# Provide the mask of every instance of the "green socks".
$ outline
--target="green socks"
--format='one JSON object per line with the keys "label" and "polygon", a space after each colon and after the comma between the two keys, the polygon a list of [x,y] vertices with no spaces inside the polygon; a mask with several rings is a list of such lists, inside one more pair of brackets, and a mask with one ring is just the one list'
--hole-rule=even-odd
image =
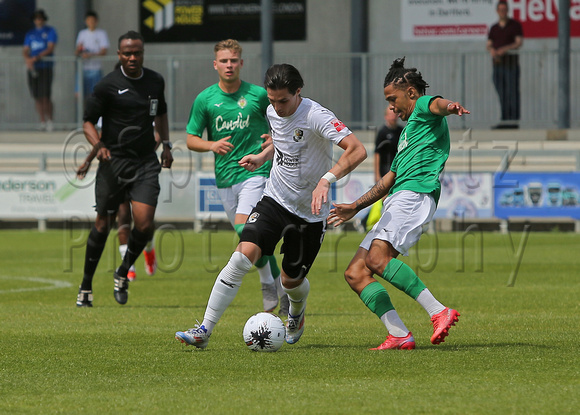
{"label": "green socks", "polygon": [[382,275],[383,278],[388,281],[394,286],[414,299],[423,291],[426,287],[410,267],[400,260],[393,258],[387,265]]}
{"label": "green socks", "polygon": [[278,278],[280,276],[281,272],[277,263],[276,257],[273,255],[267,257],[269,262],[271,272],[274,279]]}
{"label": "green socks", "polygon": [[263,256],[257,260],[255,264],[255,265],[257,268],[261,268],[265,266],[268,262],[268,258],[267,256]]}
{"label": "green socks", "polygon": [[233,226],[235,227],[234,228],[239,237],[240,237],[243,229],[245,225],[246,224],[238,224]]}
{"label": "green socks", "polygon": [[386,290],[378,281],[375,281],[366,286],[362,291],[360,295],[360,298],[368,308],[380,318],[387,312],[395,309]]}

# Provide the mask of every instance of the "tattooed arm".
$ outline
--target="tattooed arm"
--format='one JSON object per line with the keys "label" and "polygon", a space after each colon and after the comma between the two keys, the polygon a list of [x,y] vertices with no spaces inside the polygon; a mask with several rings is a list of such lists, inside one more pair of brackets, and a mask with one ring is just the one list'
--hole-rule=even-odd
{"label": "tattooed arm", "polygon": [[357,214],[361,210],[371,205],[388,194],[395,181],[396,176],[394,172],[390,171],[380,179],[373,187],[354,202],[349,204],[335,204],[333,209],[331,209],[330,214],[327,220],[328,224],[332,224],[336,227],[349,220]]}

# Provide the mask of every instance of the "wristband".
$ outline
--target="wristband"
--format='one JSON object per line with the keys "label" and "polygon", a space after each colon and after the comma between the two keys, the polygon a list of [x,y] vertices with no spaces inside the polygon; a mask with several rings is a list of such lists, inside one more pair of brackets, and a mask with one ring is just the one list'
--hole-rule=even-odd
{"label": "wristband", "polygon": [[335,175],[329,171],[329,172],[326,173],[321,177],[325,179],[331,184],[337,181],[337,179]]}

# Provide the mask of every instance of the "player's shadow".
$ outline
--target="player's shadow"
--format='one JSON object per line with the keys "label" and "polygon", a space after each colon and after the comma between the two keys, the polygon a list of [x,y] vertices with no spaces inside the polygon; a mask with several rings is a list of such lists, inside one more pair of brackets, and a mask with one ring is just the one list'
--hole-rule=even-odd
{"label": "player's shadow", "polygon": [[428,345],[416,347],[416,349],[432,349],[436,347],[438,351],[439,350],[448,352],[459,351],[463,349],[482,349],[505,348],[526,348],[549,349],[553,349],[558,347],[542,344],[538,344],[518,342],[511,343],[509,342],[495,342],[497,343],[489,342],[491,343],[477,344],[443,344],[436,346],[432,345]]}
{"label": "player's shadow", "polygon": [[[421,345],[417,345],[414,350],[419,350],[445,352],[460,352],[464,350],[483,349],[506,348],[528,348],[549,349],[553,349],[557,347],[542,344],[522,343],[497,342],[499,343],[473,344],[463,344],[459,345],[455,344],[447,344],[433,345],[429,344]],[[341,349],[358,349],[366,347],[368,349],[375,347],[371,344],[367,345],[368,347],[357,344],[346,344],[303,344],[297,345],[303,349],[330,349],[334,348]],[[378,352],[392,352],[389,350],[384,350]],[[290,347],[294,347],[292,344]]]}
{"label": "player's shadow", "polygon": [[101,308],[111,308],[134,309],[180,309],[191,310],[196,309],[205,310],[206,306],[204,305],[195,306],[195,305],[188,306],[180,305],[121,305],[123,306],[115,305],[109,305],[105,306],[95,306]]}

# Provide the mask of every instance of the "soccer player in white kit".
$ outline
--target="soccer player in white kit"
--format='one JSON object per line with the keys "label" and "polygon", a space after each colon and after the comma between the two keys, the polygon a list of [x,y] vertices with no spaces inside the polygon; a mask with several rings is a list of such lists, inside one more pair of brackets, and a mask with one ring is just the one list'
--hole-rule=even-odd
{"label": "soccer player in white kit", "polygon": [[[265,76],[265,85],[270,103],[267,114],[271,129],[272,143],[259,154],[250,154],[239,160],[241,165],[252,172],[270,159],[274,162],[263,196],[251,213],[242,232],[240,242],[228,263],[219,274],[210,295],[202,324],[183,332],[177,332],[175,337],[182,342],[203,349],[207,346],[213,329],[239,290],[244,276],[262,255],[272,255],[278,242],[283,238],[282,285],[290,301],[286,334],[286,342],[292,344],[299,340],[304,330],[304,314],[310,286],[306,277],[319,251],[326,229],[326,219],[330,210],[328,195],[331,184],[349,173],[361,163],[367,156],[364,146],[348,128],[329,110],[317,103],[300,95],[304,83],[299,71],[290,64],[279,64],[269,68]],[[332,164],[333,143],[344,150],[336,164]]]}

